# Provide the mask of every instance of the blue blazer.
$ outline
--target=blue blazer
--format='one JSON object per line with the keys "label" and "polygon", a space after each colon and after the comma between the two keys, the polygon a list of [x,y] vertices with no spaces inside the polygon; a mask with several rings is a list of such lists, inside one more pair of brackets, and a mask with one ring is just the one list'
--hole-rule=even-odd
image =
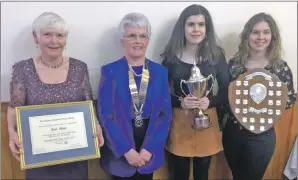
{"label": "blue blazer", "polygon": [[168,135],[172,117],[172,113],[168,81],[168,76],[167,69],[159,64],[147,59],[147,63],[150,75],[147,92],[146,100],[143,109],[143,118],[150,118],[149,123],[142,147],[152,154],[151,160],[143,166],[138,168],[130,165],[123,155],[131,149],[135,149],[135,145],[133,135],[132,121],[134,111],[129,87],[128,66],[127,59],[124,57],[116,61],[103,66],[101,70],[101,79],[98,94],[98,111],[99,121],[102,127],[105,140],[105,144],[101,149],[101,156],[100,163],[103,169],[113,175],[125,177],[130,177],[138,171],[141,174],[146,174],[154,172],[164,164],[164,145]]}

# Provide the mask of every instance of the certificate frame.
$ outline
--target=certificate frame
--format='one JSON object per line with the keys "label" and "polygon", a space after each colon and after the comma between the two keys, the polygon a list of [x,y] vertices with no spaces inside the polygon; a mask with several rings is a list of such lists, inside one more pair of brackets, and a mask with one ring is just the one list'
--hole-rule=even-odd
{"label": "certificate frame", "polygon": [[[86,101],[71,102],[39,105],[21,106],[15,108],[16,112],[16,120],[18,135],[18,137],[22,145],[20,156],[20,162],[21,170],[29,169],[48,166],[81,161],[92,159],[100,158],[100,154],[99,147],[98,138],[94,135],[96,131],[96,117],[94,112],[94,108],[92,100]],[[32,117],[34,118],[40,116],[55,115],[60,114],[67,114],[69,113],[78,113],[83,114],[84,120],[83,120],[85,127],[84,135],[86,134],[84,141],[87,143],[85,147],[79,148],[70,149],[34,154],[33,152],[31,130],[30,119],[32,123]],[[64,122],[63,120],[60,122]]]}

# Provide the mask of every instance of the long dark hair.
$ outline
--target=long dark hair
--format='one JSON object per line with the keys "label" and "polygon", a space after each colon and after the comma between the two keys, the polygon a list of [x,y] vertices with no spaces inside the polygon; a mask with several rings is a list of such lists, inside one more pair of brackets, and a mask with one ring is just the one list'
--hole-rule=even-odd
{"label": "long dark hair", "polygon": [[238,47],[238,50],[234,56],[234,58],[235,64],[238,70],[244,69],[249,55],[250,50],[249,41],[249,37],[253,29],[256,24],[263,21],[265,22],[269,25],[272,37],[269,45],[267,48],[266,56],[268,57],[270,61],[270,65],[275,69],[281,66],[282,64],[281,51],[282,49],[280,33],[277,25],[273,17],[268,14],[264,13],[258,13],[251,17],[245,25],[241,33],[240,38],[240,43]]}
{"label": "long dark hair", "polygon": [[207,9],[200,5],[193,4],[184,9],[175,25],[175,26],[170,39],[167,45],[166,45],[164,53],[161,54],[164,60],[169,61],[169,60],[174,61],[176,60],[175,56],[179,53],[181,58],[183,50],[186,44],[185,31],[185,25],[186,21],[190,16],[195,15],[203,15],[205,19],[206,35],[204,39],[198,44],[197,49],[196,56],[198,60],[202,56],[203,61],[213,65],[216,64],[223,54],[224,56],[224,51],[218,44],[216,38],[214,27],[211,16]]}

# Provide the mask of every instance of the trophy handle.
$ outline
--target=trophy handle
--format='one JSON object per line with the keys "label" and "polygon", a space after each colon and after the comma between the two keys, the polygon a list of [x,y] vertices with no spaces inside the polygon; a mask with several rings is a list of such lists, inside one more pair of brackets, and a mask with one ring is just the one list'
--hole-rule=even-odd
{"label": "trophy handle", "polygon": [[214,85],[215,81],[215,80],[212,74],[211,74],[207,77],[207,81],[208,83],[211,77],[212,79],[212,85],[211,86],[207,91],[205,96],[207,96],[211,91]]}
{"label": "trophy handle", "polygon": [[184,91],[182,87],[182,83],[185,83],[186,85],[186,81],[185,80],[181,80],[180,84],[180,88],[184,95],[187,96],[187,95]]}

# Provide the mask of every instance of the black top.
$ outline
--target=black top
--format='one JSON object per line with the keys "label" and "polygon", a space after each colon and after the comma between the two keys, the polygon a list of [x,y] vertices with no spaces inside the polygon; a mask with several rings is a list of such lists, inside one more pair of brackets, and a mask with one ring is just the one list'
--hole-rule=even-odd
{"label": "black top", "polygon": [[[206,63],[202,63],[196,66],[200,69],[202,76],[206,77],[211,74],[212,74],[215,79],[217,79],[218,85],[218,92],[215,96],[211,91],[207,97],[210,101],[209,108],[217,107],[228,102],[228,88],[229,82],[228,65],[224,56],[223,55],[216,65],[209,65]],[[172,107],[181,108],[181,103],[178,97],[185,97],[180,87],[180,83],[181,79],[188,80],[191,74],[191,69],[193,66],[193,64],[186,63],[181,60],[176,56],[174,56],[174,61],[170,60],[163,60],[162,65],[168,68],[168,73],[169,83],[173,91],[171,93],[171,99]],[[187,94],[189,93],[186,85],[183,83],[183,89]],[[209,88],[212,81],[209,79]]]}
{"label": "black top", "polygon": [[[275,69],[270,65],[272,64],[267,65],[264,69],[276,75],[280,80],[281,81],[287,84],[288,91],[288,95],[289,99],[288,98],[286,109],[291,108],[295,101],[295,98],[293,84],[293,76],[291,70],[285,61],[282,61],[282,63],[281,67]],[[235,66],[235,60],[231,59],[228,63],[231,82],[237,79],[239,75],[243,74],[247,72],[247,68],[240,68]],[[226,105],[221,107],[221,111],[220,112],[221,116],[222,116],[226,115],[228,120],[227,123],[237,123],[236,118],[231,111],[228,102]]]}

